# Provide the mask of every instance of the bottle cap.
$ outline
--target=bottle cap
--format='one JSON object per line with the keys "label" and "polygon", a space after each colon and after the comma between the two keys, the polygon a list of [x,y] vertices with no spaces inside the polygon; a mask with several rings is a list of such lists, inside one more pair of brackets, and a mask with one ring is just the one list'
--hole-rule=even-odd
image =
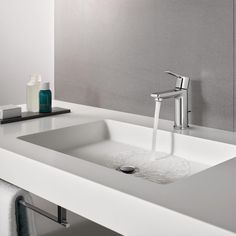
{"label": "bottle cap", "polygon": [[48,82],[44,82],[43,84],[42,82],[41,89],[42,90],[50,90],[50,83]]}
{"label": "bottle cap", "polygon": [[41,83],[42,79],[42,77],[39,73],[38,75],[34,75],[34,78],[37,83]]}

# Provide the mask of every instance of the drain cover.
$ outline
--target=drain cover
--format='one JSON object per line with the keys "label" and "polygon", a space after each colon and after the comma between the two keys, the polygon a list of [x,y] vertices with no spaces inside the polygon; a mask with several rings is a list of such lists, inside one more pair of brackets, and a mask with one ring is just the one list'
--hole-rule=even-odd
{"label": "drain cover", "polygon": [[122,166],[118,167],[117,171],[118,170],[126,174],[131,174],[135,172],[136,170],[137,169],[133,166]]}

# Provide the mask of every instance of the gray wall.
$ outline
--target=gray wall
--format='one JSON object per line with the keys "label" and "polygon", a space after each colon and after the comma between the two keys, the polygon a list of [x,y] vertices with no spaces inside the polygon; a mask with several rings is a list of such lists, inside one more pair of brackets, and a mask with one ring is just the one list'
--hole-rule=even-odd
{"label": "gray wall", "polygon": [[[166,70],[171,70],[178,73],[190,76],[192,80],[190,95],[191,123],[234,131],[234,27],[233,0],[129,0],[125,1],[113,0],[56,0],[55,5],[55,76],[56,98],[59,99],[89,105],[151,116],[154,112],[154,103],[150,96],[151,92],[173,88],[176,82],[162,72]],[[162,106],[161,117],[167,119],[173,119],[174,101],[165,101]]]}
{"label": "gray wall", "polygon": [[0,83],[0,105],[7,104],[16,104],[25,103],[26,85],[29,79],[30,74],[37,73],[42,74],[43,79],[49,81],[53,84],[54,78],[54,1],[52,0],[43,1],[35,0],[0,0]]}

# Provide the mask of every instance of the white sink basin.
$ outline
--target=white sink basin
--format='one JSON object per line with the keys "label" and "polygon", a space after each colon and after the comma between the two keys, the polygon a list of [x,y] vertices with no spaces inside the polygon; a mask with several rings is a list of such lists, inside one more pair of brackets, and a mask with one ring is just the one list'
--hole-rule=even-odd
{"label": "white sink basin", "polygon": [[133,166],[135,171],[131,176],[143,178],[161,184],[171,183],[179,179],[188,177],[215,165],[219,164],[236,156],[236,146],[180,134],[159,130],[157,134],[157,151],[153,154],[150,152],[151,148],[153,129],[112,120],[103,120],[95,122],[39,133],[20,137],[19,138],[25,141],[50,149],[113,169],[116,171],[121,166]]}

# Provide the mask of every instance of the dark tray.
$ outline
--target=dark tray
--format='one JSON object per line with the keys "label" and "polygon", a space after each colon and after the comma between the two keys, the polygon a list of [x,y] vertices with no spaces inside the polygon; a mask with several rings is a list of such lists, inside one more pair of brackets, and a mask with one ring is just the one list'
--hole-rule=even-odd
{"label": "dark tray", "polygon": [[27,120],[33,119],[46,117],[51,116],[62,114],[69,113],[72,111],[69,109],[61,108],[57,107],[53,107],[52,110],[52,112],[48,113],[30,112],[22,112],[22,115],[19,117],[9,118],[0,120],[0,124],[4,124],[16,122]]}

